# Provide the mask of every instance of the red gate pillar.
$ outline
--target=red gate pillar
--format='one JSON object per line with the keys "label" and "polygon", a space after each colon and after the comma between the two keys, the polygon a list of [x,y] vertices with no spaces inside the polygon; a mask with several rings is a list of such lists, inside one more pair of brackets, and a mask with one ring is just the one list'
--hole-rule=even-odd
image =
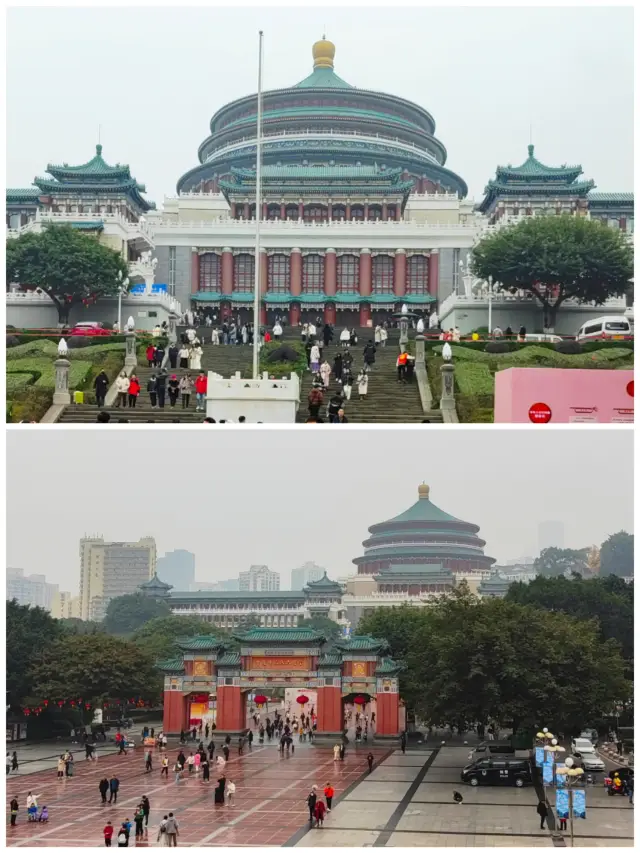
{"label": "red gate pillar", "polygon": [[[367,247],[360,250],[359,265],[359,291],[361,296],[370,296],[372,291],[372,262],[371,251]],[[367,327],[371,316],[371,308],[370,303],[360,303],[360,314],[359,323],[362,328]]]}
{"label": "red gate pillar", "polygon": [[233,291],[234,260],[232,249],[228,247],[224,247],[222,251],[221,274],[221,294],[226,295],[231,295]]}
{"label": "red gate pillar", "polygon": [[[317,689],[317,727],[315,738],[340,739],[343,731],[342,704],[341,688],[337,686],[324,686]],[[339,683],[340,679],[333,680]]]}
{"label": "red gate pillar", "polygon": [[186,699],[181,690],[164,690],[163,715],[163,732],[168,735],[179,735],[181,731],[188,729],[187,710],[187,704]]}
{"label": "red gate pillar", "polygon": [[429,294],[436,299],[438,298],[439,276],[439,253],[437,249],[432,249],[429,255],[428,266],[428,286]]}
{"label": "red gate pillar", "polygon": [[196,247],[192,247],[191,279],[191,293],[197,293],[199,289],[200,256]]}
{"label": "red gate pillar", "polygon": [[218,683],[217,695],[216,734],[228,733],[233,734],[238,734],[246,731],[246,696],[239,686],[222,686]]}
{"label": "red gate pillar", "polygon": [[400,736],[399,725],[399,703],[398,682],[397,678],[387,678],[379,680],[376,697],[376,719],[375,740],[398,740]]}
{"label": "red gate pillar", "polygon": [[[300,248],[292,248],[290,258],[290,279],[291,297],[300,297],[302,291],[302,257]],[[292,327],[298,326],[300,321],[300,303],[296,302],[290,305],[289,314],[289,322]]]}
{"label": "red gate pillar", "polygon": [[397,298],[401,298],[405,296],[406,288],[406,263],[407,261],[405,249],[397,249],[395,254],[394,263],[394,294]]}

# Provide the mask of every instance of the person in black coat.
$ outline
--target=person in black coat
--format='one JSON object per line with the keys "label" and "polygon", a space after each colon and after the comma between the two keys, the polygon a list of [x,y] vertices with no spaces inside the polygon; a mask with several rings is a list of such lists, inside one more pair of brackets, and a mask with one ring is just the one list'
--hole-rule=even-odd
{"label": "person in black coat", "polygon": [[539,801],[537,807],[536,811],[540,817],[540,828],[542,831],[545,827],[544,825],[548,815],[548,810],[545,801]]}
{"label": "person in black coat", "polygon": [[157,377],[156,384],[158,400],[158,404],[160,408],[164,408],[165,404],[166,391],[167,385],[167,373],[163,370]]}
{"label": "person in black coat", "polygon": [[176,369],[179,350],[175,344],[173,344],[169,347],[168,354],[171,369]]}
{"label": "person in black coat", "polygon": [[313,823],[314,819],[315,807],[317,800],[317,787],[314,785],[312,789],[307,798],[307,804],[309,809],[310,817],[310,822]]}
{"label": "person in black coat", "polygon": [[100,782],[98,787],[101,795],[101,800],[103,804],[107,802],[106,796],[110,786],[109,781],[105,776]]}
{"label": "person in black coat", "polygon": [[376,351],[374,343],[370,339],[367,343],[364,348],[364,363],[370,368],[375,362],[376,355]]}
{"label": "person in black coat", "polygon": [[333,330],[330,324],[325,324],[323,328],[323,339],[325,346],[328,346],[333,338]]}
{"label": "person in black coat", "polygon": [[164,359],[165,353],[164,347],[160,344],[156,347],[155,356],[155,366],[161,367]]}
{"label": "person in black coat", "polygon": [[109,381],[108,377],[105,371],[103,370],[95,377],[94,386],[96,397],[96,402],[98,407],[102,408],[105,403],[106,394],[108,389]]}

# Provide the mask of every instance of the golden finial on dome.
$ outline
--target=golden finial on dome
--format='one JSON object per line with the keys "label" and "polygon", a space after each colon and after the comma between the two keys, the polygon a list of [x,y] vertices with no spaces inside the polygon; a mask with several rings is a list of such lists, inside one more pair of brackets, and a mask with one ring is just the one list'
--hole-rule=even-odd
{"label": "golden finial on dome", "polygon": [[322,39],[313,44],[312,51],[314,62],[314,69],[321,68],[334,68],[333,62],[335,55],[335,45],[326,39],[324,33]]}
{"label": "golden finial on dome", "polygon": [[419,495],[419,499],[429,499],[430,487],[424,483],[419,486],[418,491]]}

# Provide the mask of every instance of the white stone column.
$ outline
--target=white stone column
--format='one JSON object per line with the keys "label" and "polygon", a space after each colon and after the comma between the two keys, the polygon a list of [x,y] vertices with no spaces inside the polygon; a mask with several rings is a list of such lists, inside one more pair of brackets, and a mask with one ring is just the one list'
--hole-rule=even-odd
{"label": "white stone column", "polygon": [[69,375],[70,363],[67,359],[59,358],[54,362],[55,370],[55,389],[53,397],[53,405],[68,405],[71,401],[71,397],[69,387]]}
{"label": "white stone column", "polygon": [[450,363],[444,363],[441,368],[442,378],[442,387],[440,405],[441,410],[455,411],[454,376],[454,365]]}
{"label": "white stone column", "polygon": [[135,332],[127,331],[125,334],[125,341],[126,347],[124,364],[125,368],[130,367],[137,367],[136,337]]}

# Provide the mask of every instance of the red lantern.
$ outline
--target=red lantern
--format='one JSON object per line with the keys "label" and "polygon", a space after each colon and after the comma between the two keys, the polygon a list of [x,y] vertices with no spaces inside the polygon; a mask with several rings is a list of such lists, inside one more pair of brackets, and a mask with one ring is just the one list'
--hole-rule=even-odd
{"label": "red lantern", "polygon": [[64,701],[60,700],[57,703],[59,707],[63,707],[64,703]]}
{"label": "red lantern", "polygon": [[296,698],[296,702],[301,705],[305,705],[309,702],[309,698],[305,695],[301,695]]}
{"label": "red lantern", "polygon": [[46,708],[48,705],[48,700],[43,700],[43,703]]}
{"label": "red lantern", "polygon": [[354,698],[354,703],[360,705],[365,705],[367,701],[365,697],[360,695],[359,695]]}
{"label": "red lantern", "polygon": [[267,697],[263,695],[259,695],[255,697],[255,702],[257,705],[261,705],[269,703],[268,702],[268,697]]}

